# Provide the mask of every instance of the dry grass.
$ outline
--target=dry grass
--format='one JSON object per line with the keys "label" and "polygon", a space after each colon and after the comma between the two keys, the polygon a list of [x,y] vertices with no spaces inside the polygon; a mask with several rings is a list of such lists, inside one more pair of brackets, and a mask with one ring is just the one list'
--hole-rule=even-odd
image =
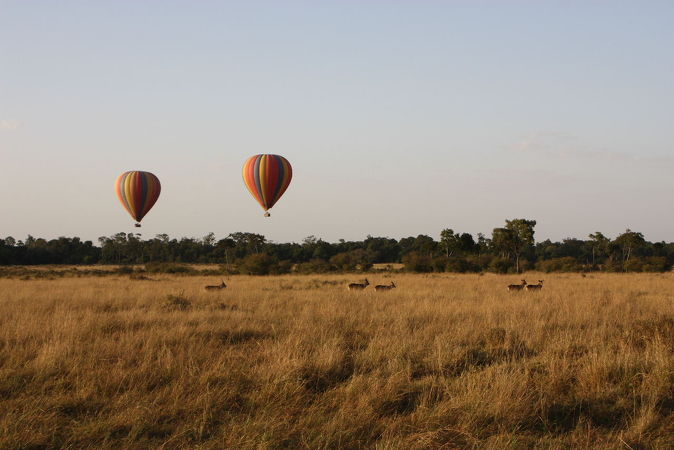
{"label": "dry grass", "polygon": [[[25,281],[0,278],[0,448],[94,447],[99,448],[447,448],[674,448],[674,275],[526,275],[532,279],[546,279],[541,293],[507,293],[504,286],[519,279],[492,275],[394,275],[398,288],[384,293],[346,291],[345,284],[361,277],[333,276],[231,277],[227,289],[215,293],[202,290],[216,278],[159,276],[160,281],[131,280],[127,277],[69,278]],[[374,284],[390,281],[383,275],[371,279]]]}

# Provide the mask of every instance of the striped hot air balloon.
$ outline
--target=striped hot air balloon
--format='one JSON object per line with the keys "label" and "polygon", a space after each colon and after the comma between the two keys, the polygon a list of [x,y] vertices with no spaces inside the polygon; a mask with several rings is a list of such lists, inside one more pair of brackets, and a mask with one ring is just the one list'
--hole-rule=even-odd
{"label": "striped hot air balloon", "polygon": [[[116,190],[119,200],[136,222],[140,222],[153,206],[156,202],[160,194],[161,186],[159,179],[153,174],[149,172],[139,171],[129,171],[120,175],[117,179],[115,185]],[[140,228],[140,223],[136,223],[135,226]]]}
{"label": "striped hot air balloon", "polygon": [[243,179],[248,189],[253,196],[260,204],[265,211],[265,218],[270,216],[269,211],[284,193],[290,184],[292,177],[292,168],[289,162],[282,156],[270,154],[261,154],[250,157],[245,163],[243,167]]}

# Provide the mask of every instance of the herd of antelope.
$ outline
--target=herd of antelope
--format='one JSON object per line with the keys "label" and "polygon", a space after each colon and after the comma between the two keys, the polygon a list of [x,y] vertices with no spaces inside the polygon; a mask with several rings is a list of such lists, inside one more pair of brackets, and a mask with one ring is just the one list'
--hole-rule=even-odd
{"label": "herd of antelope", "polygon": [[[366,278],[363,283],[352,283],[348,285],[348,290],[362,290],[366,288],[370,283]],[[208,291],[220,290],[226,288],[227,286],[223,280],[221,280],[221,284],[217,285],[208,285],[203,288]],[[395,282],[391,281],[390,285],[377,285],[374,287],[375,291],[386,291],[391,289],[396,288]]]}
{"label": "herd of antelope", "polygon": [[[350,283],[348,286],[348,290],[363,290],[370,285],[369,281],[365,278],[364,283]],[[377,285],[374,287],[375,291],[387,291],[396,288],[395,282],[391,281],[390,285]]]}
{"label": "herd of antelope", "polygon": [[[538,291],[542,290],[543,284],[543,280],[539,280],[537,284],[527,284],[526,280],[522,279],[520,284],[512,284],[507,286],[507,291],[511,292],[527,290],[528,291]],[[353,291],[364,290],[370,284],[366,277],[363,283],[352,283],[348,284],[348,290]],[[395,282],[391,281],[389,285],[376,285],[374,288],[375,291],[387,291],[396,288]],[[227,287],[223,279],[220,285],[208,285],[204,287],[205,290],[210,291],[223,289]]]}
{"label": "herd of antelope", "polygon": [[522,279],[520,284],[512,284],[507,286],[507,289],[509,292],[526,290],[527,291],[538,291],[542,290],[543,284],[543,280],[539,280],[537,284],[527,284],[526,280]]}

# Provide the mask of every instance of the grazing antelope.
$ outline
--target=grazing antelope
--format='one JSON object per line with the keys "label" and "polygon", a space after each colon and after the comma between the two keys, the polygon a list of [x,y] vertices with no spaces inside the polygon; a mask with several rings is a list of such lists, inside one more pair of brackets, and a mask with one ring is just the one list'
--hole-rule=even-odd
{"label": "grazing antelope", "polygon": [[205,286],[205,290],[216,290],[223,289],[227,287],[223,279],[222,282],[220,285],[209,285]]}
{"label": "grazing antelope", "polygon": [[396,286],[392,280],[390,285],[376,285],[374,289],[376,290],[374,291],[386,291],[391,289],[396,288]]}
{"label": "grazing antelope", "polygon": [[364,289],[370,284],[368,280],[367,279],[363,280],[366,282],[362,283],[351,283],[348,285],[348,289],[351,290],[362,290]]}
{"label": "grazing antelope", "polygon": [[543,280],[539,280],[538,283],[539,284],[531,285],[527,285],[526,288],[527,291],[539,291],[542,289],[543,285]]}
{"label": "grazing antelope", "polygon": [[524,289],[527,284],[527,283],[523,278],[521,281],[521,284],[512,284],[507,286],[507,290],[510,291],[520,291]]}

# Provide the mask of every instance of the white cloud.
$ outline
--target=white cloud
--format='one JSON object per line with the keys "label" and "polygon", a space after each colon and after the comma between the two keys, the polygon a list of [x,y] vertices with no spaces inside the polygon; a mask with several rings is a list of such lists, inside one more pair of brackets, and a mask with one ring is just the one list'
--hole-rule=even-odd
{"label": "white cloud", "polygon": [[0,130],[3,131],[13,131],[19,128],[20,128],[21,124],[18,120],[9,120],[4,119],[0,120]]}

